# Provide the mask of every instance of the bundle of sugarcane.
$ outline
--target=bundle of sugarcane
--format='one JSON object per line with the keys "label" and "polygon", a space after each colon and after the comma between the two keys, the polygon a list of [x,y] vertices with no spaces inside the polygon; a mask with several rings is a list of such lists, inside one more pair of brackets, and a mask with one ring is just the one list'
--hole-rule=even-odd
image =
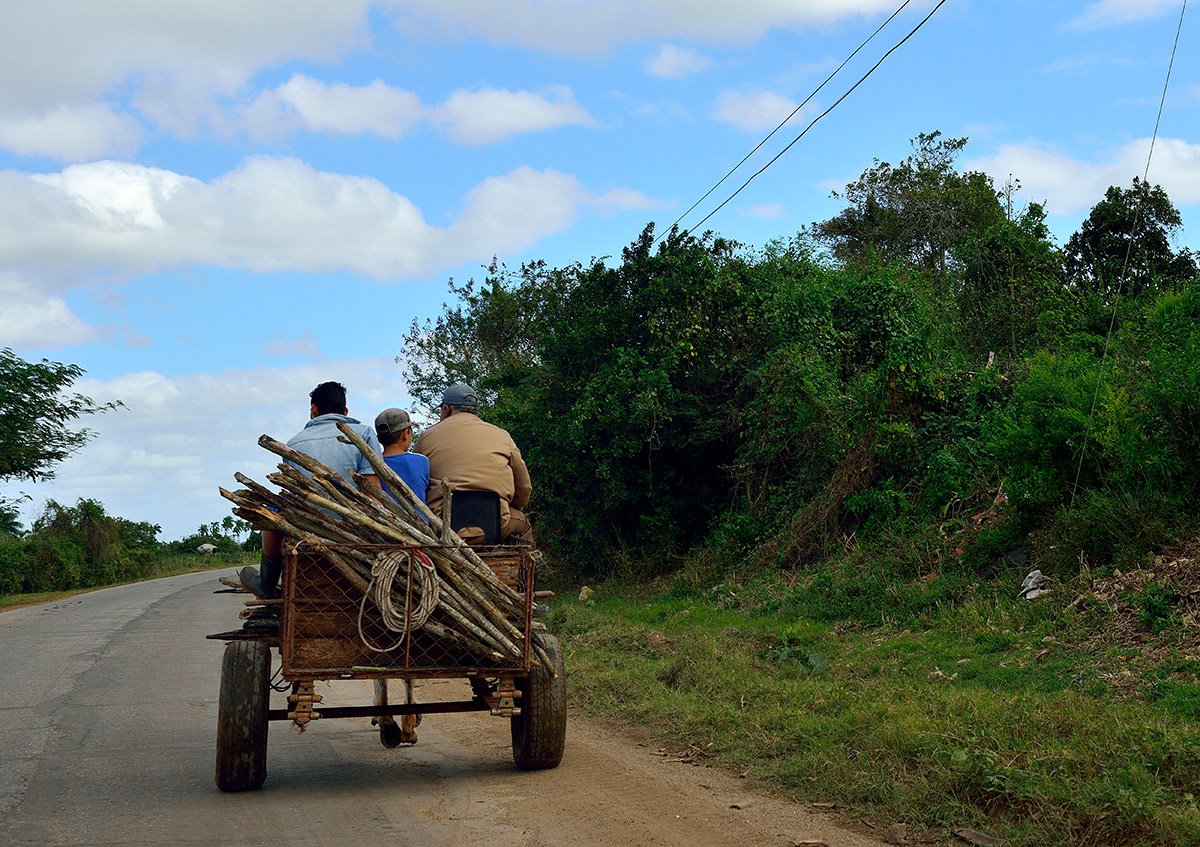
{"label": "bundle of sugarcane", "polygon": [[[526,597],[506,585],[450,527],[449,512],[453,500],[444,481],[443,516],[436,515],[361,437],[343,422],[337,424],[346,441],[356,446],[396,497],[389,496],[372,479],[353,473],[357,489],[338,472],[268,436],[260,436],[259,445],[285,459],[267,479],[282,490],[276,493],[239,472],[234,478],[246,488],[237,491],[219,490],[234,505],[233,512],[260,530],[274,530],[326,558],[356,588],[376,600],[386,624],[391,600],[399,599],[399,609],[407,605],[400,586],[411,579],[423,584],[422,597],[427,606],[420,622],[402,614],[402,623],[389,629],[421,629],[490,665],[521,659],[525,641]],[[421,574],[420,557],[377,554],[360,545],[389,545],[419,550],[432,571]],[[390,581],[383,595],[372,591],[383,568],[405,579]],[[532,642],[538,658],[552,674],[554,665],[536,640]],[[429,603],[431,590],[437,596]]]}

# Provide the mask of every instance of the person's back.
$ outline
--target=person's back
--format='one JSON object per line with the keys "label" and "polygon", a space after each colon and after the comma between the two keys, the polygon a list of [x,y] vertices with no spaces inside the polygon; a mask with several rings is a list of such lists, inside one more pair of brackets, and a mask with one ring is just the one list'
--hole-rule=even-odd
{"label": "person's back", "polygon": [[529,522],[522,511],[532,495],[531,480],[519,449],[507,431],[477,417],[477,398],[469,386],[451,386],[443,398],[441,421],[422,433],[414,449],[429,458],[431,483],[426,500],[435,513],[440,509],[442,499],[441,480],[447,479],[452,490],[492,491],[500,496],[502,536],[514,535],[532,539]]}
{"label": "person's back", "polygon": [[[381,447],[371,428],[348,416],[345,387],[335,381],[319,384],[310,394],[310,420],[300,432],[286,443],[340,473],[352,484],[356,484],[351,474],[356,472],[378,485],[378,478],[366,457],[354,445],[341,443],[337,422],[342,421],[351,425],[370,447],[380,453]],[[262,598],[275,598],[279,596],[278,582],[282,574],[282,534],[266,528],[262,533],[262,553],[259,570],[252,567],[243,568],[238,572],[242,582],[252,593]],[[278,606],[267,608],[267,613],[247,621],[247,626],[262,624],[278,626]],[[299,469],[311,477],[310,472]]]}
{"label": "person's back", "polygon": [[[355,472],[365,476],[375,475],[374,469],[356,446],[340,440],[341,433],[337,426],[338,421],[346,423],[373,448],[379,453],[380,447],[374,432],[367,426],[343,413],[330,412],[318,415],[307,422],[304,428],[287,442],[288,446],[302,452],[332,469],[340,472],[349,483],[355,484],[351,474]],[[305,474],[312,475],[300,468]]]}

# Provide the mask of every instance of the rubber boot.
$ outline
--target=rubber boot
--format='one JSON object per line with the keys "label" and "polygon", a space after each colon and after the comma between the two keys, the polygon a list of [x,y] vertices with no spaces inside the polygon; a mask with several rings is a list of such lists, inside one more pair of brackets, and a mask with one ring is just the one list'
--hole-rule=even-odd
{"label": "rubber boot", "polygon": [[278,583],[282,570],[281,564],[263,555],[260,560],[260,568],[246,567],[239,570],[239,577],[243,584],[248,589],[257,596],[263,599],[273,599],[279,597]]}
{"label": "rubber boot", "polygon": [[260,560],[260,571],[264,592],[263,599],[274,599],[280,597],[279,585],[282,572],[282,563],[263,555]]}

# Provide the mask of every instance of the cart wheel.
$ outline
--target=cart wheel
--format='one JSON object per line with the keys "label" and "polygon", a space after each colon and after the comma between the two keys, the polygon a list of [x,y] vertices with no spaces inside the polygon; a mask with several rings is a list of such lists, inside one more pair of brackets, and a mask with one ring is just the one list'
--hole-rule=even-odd
{"label": "cart wheel", "polygon": [[513,757],[517,766],[524,770],[551,769],[559,764],[564,752],[566,729],[566,671],[558,639],[549,635],[540,635],[539,641],[554,665],[556,676],[554,679],[540,663],[534,665],[528,677],[516,680],[516,686],[522,695],[519,700],[521,714],[511,718]]}
{"label": "cart wheel", "polygon": [[238,641],[227,644],[223,659],[218,717],[216,769],[216,783],[223,792],[259,789],[266,778],[266,759],[271,661],[270,647],[260,641]]}

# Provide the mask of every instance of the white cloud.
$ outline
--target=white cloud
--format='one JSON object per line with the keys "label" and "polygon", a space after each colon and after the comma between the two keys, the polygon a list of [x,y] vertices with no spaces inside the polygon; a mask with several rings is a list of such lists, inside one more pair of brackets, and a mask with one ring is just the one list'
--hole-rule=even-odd
{"label": "white cloud", "polygon": [[[797,104],[789,98],[770,92],[735,92],[727,91],[720,95],[713,112],[713,117],[723,122],[728,123],[748,132],[758,132],[775,128],[795,109]],[[801,115],[797,114],[791,121],[797,121]]]}
{"label": "white cloud", "polygon": [[786,210],[782,203],[772,203],[760,204],[751,206],[742,211],[743,216],[753,218],[768,220],[780,219],[786,217]]}
{"label": "white cloud", "polygon": [[13,347],[29,346],[48,347],[70,346],[97,340],[101,334],[73,313],[62,298],[39,291],[37,287],[13,273],[0,273],[0,301],[5,305],[0,311],[0,338],[4,346]]}
{"label": "white cloud", "polygon": [[424,120],[443,126],[455,143],[474,146],[497,142],[522,133],[540,131],[566,125],[595,125],[594,119],[575,100],[571,90],[562,86],[552,86],[541,92],[504,90],[488,88],[473,91],[457,90],[441,105],[427,108],[417,95],[377,80],[366,86],[330,84],[298,74],[274,90],[261,93],[241,114],[241,121],[252,136],[262,142],[277,139],[297,130],[347,135],[369,133],[392,139],[400,138]]}
{"label": "white cloud", "polygon": [[0,208],[0,270],[33,267],[62,274],[100,267],[140,273],[189,265],[233,267],[257,271],[294,270],[312,272],[343,270],[387,280],[417,277],[470,260],[519,252],[547,235],[572,226],[582,205],[598,202],[574,177],[554,170],[525,167],[483,181],[468,193],[458,219],[445,228],[428,225],[415,204],[375,179],[319,171],[296,159],[256,157],[209,183],[161,169],[107,161],[69,167],[58,173],[31,176],[0,171],[0,192],[7,200]]}
{"label": "white cloud", "polygon": [[[190,138],[206,125],[224,133],[231,129],[220,106],[221,98],[235,97],[256,73],[291,61],[332,62],[370,44],[371,11],[393,18],[423,41],[454,33],[561,53],[598,53],[628,42],[650,39],[695,40],[717,44],[748,44],[772,29],[827,25],[831,21],[885,11],[893,0],[808,0],[792,3],[757,0],[732,5],[716,1],[662,0],[645,4],[622,0],[601,4],[523,0],[503,4],[474,0],[450,4],[428,0],[291,0],[213,0],[197,4],[165,4],[158,0],[107,0],[103,3],[72,2],[67,21],[53,4],[11,2],[0,5],[0,78],[21,82],[0,87],[0,115],[10,149],[54,155],[72,161],[121,154],[136,145],[140,130],[130,117],[108,113],[85,134],[79,132],[82,114],[101,115],[100,97],[126,93],[141,117],[167,132]],[[396,138],[412,123],[413,99],[384,85],[335,87],[301,79],[269,92],[249,111],[257,134],[265,136],[269,117],[282,114],[300,126],[327,132],[372,132]],[[570,100],[535,101],[528,93],[514,92],[510,101],[496,120],[476,114],[453,114],[457,102],[446,103],[447,121],[465,144],[527,131],[518,114],[526,109],[535,127],[591,122],[585,112]],[[697,69],[707,60],[693,50],[666,46],[650,63],[651,72],[676,76]],[[50,123],[70,122],[73,130],[64,134],[51,131]]]}
{"label": "white cloud", "polygon": [[107,380],[79,379],[74,389],[98,402],[121,400],[126,407],[82,421],[96,436],[82,451],[59,466],[57,479],[46,483],[0,485],[0,498],[23,491],[34,497],[22,513],[27,524],[48,497],[69,504],[83,496],[99,500],[110,514],[162,525],[165,540],[184,536],[201,523],[228,515],[231,504],[219,496],[218,487],[237,488],[234,473],[239,470],[263,483],[278,461],[256,443],[263,433],[284,441],[300,430],[309,417],[308,393],[318,383],[335,379],[348,387],[350,415],[369,422],[382,407],[411,405],[398,367],[388,358],[306,364],[288,368],[264,368],[168,377],[154,371],[128,373]]}
{"label": "white cloud", "polygon": [[447,127],[450,137],[458,143],[475,146],[504,140],[517,134],[568,125],[592,125],[596,122],[575,100],[571,90],[562,86],[553,86],[541,93],[485,88],[477,91],[456,91],[440,106],[433,110],[433,118]]}
{"label": "white cloud", "polygon": [[672,45],[665,45],[644,61],[643,65],[647,72],[654,76],[680,79],[711,66],[711,60],[693,48],[682,48]]}
{"label": "white cloud", "polygon": [[[1150,139],[1139,139],[1123,146],[1105,161],[1087,162],[1035,144],[1003,145],[995,156],[963,163],[964,169],[985,171],[1000,185],[1011,175],[1020,181],[1023,194],[1036,200],[1046,200],[1050,213],[1071,214],[1089,209],[1102,199],[1107,188],[1112,185],[1128,187],[1135,176],[1140,178],[1144,171]],[[1200,203],[1200,144],[1190,144],[1182,140],[1159,138],[1155,144],[1149,179],[1152,184],[1161,184],[1176,206]]]}
{"label": "white cloud", "polygon": [[1094,29],[1156,18],[1168,12],[1179,8],[1178,0],[1100,0],[1089,5],[1079,16],[1068,23],[1068,28],[1087,29]]}
{"label": "white cloud", "polygon": [[449,240],[446,245],[453,254],[455,244],[470,240],[506,245],[506,251],[518,252],[530,246],[540,236],[569,228],[575,221],[579,206],[592,199],[575,178],[556,171],[537,171],[528,167],[522,167],[505,176],[488,178],[469,192],[465,209],[459,219],[448,231]]}
{"label": "white cloud", "polygon": [[245,110],[244,120],[252,136],[263,141],[277,138],[297,129],[343,135],[371,133],[390,139],[398,139],[408,132],[423,116],[424,109],[418,96],[376,80],[366,86],[352,86],[345,84],[329,84],[298,74],[274,90],[264,92]]}
{"label": "white cloud", "polygon": [[127,155],[133,153],[140,143],[142,132],[140,124],[129,115],[118,115],[105,105],[93,104],[79,107],[61,106],[40,113],[0,117],[0,146],[22,155],[48,156],[66,161],[79,161],[112,155]]}
{"label": "white cloud", "polygon": [[312,332],[305,330],[295,337],[273,336],[263,345],[262,350],[264,354],[274,357],[299,357],[315,361],[322,361],[324,357],[318,342]]}
{"label": "white cloud", "polygon": [[603,211],[627,211],[660,208],[664,205],[660,202],[653,200],[638,192],[627,189],[615,189],[593,198],[591,205]]}
{"label": "white cloud", "polygon": [[499,43],[569,54],[597,54],[620,44],[655,39],[697,40],[717,44],[748,44],[772,29],[822,26],[836,20],[893,10],[894,0],[798,0],[789,3],[778,0],[747,0],[735,4],[718,0],[657,0],[653,2],[618,0],[602,3],[531,0],[497,3],[490,0],[461,0],[452,4],[440,0],[397,0],[402,28],[424,38],[467,35]]}
{"label": "white cloud", "polygon": [[49,104],[87,102],[123,83],[140,83],[148,74],[158,87],[192,91],[196,96],[232,92],[258,69],[291,59],[334,60],[341,52],[365,42],[369,0],[258,0],[250,4],[239,0],[207,0],[203,3],[164,3],[159,0],[106,0],[102,3],[51,4],[12,2],[0,5],[0,77],[11,82],[0,88],[0,109],[44,109]]}

